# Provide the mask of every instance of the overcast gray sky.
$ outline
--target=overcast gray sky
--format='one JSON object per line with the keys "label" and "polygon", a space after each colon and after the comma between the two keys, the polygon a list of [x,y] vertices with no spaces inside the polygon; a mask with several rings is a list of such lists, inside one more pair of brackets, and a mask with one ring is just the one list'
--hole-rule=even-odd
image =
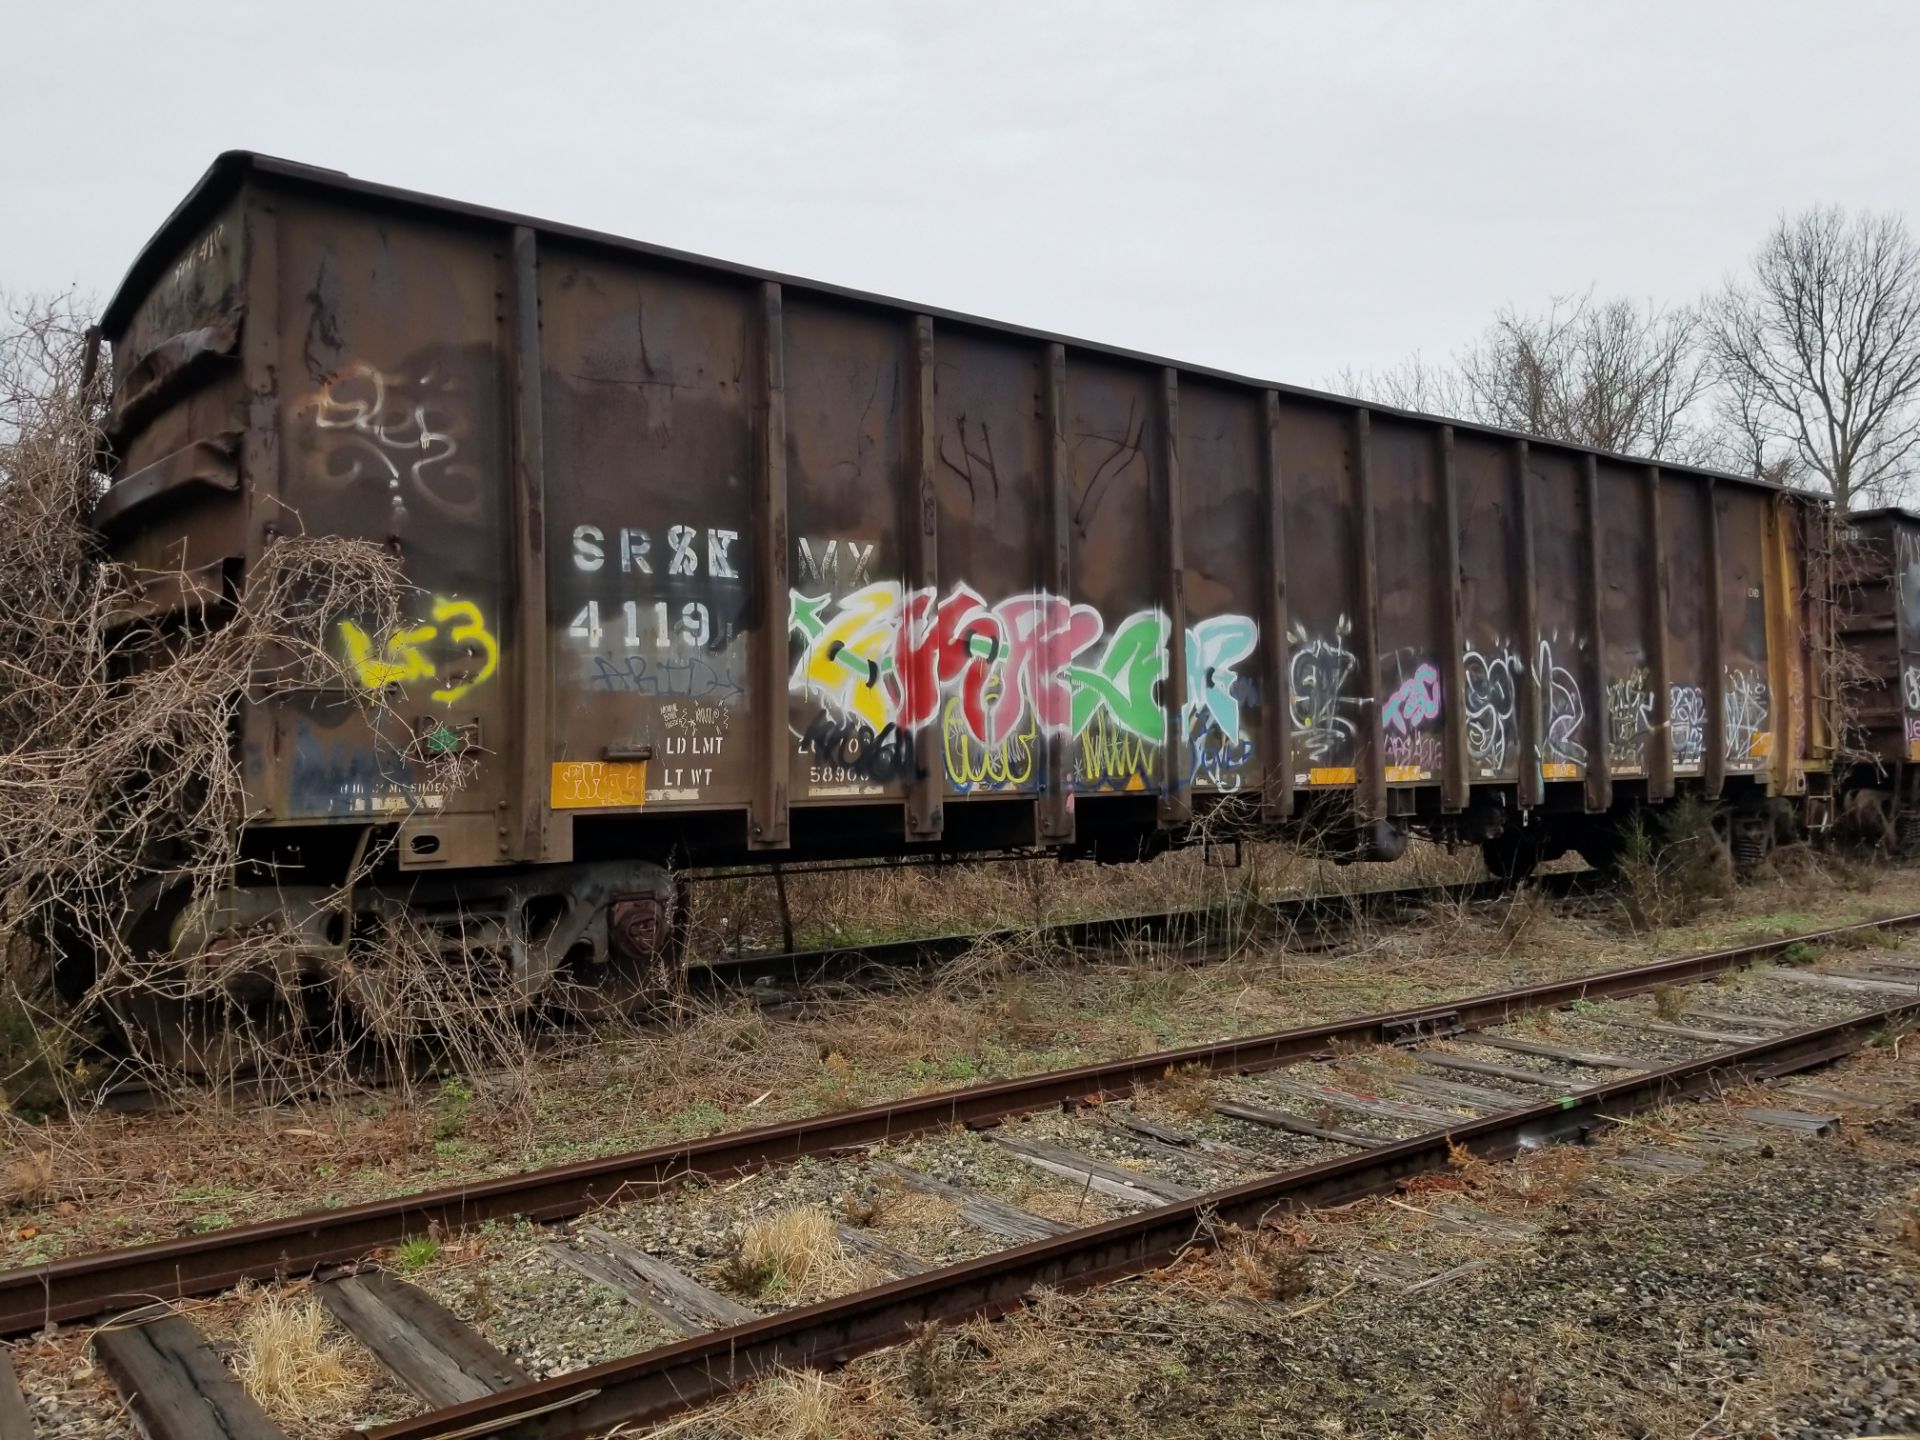
{"label": "overcast gray sky", "polygon": [[1341,367],[1449,354],[1506,302],[1529,306],[1584,287],[1666,301],[1691,299],[1748,255],[1776,213],[1821,201],[1899,211],[1920,222],[1920,4],[1757,0],[1579,3],[1094,3],[567,3],[539,0],[296,6],[257,0],[7,2],[0,122],[10,140],[0,222],[0,290],[39,292],[74,286],[104,301],[137,249],[218,150],[252,148],[384,181],[1298,384],[1320,384]]}

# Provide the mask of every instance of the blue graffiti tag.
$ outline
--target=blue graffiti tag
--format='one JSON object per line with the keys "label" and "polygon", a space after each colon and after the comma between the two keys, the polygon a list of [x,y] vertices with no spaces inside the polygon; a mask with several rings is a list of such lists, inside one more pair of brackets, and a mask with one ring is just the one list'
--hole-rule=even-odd
{"label": "blue graffiti tag", "polygon": [[641,656],[622,656],[618,661],[603,655],[595,655],[591,686],[603,692],[621,692],[653,697],[673,697],[691,699],[714,698],[726,705],[745,695],[745,689],[733,679],[730,670],[719,668],[698,656],[682,660],[651,661]]}
{"label": "blue graffiti tag", "polygon": [[1203,620],[1189,628],[1186,639],[1187,661],[1188,712],[1205,709],[1229,742],[1240,742],[1240,704],[1232,693],[1238,679],[1233,667],[1251,655],[1257,642],[1258,630],[1254,621],[1247,616],[1227,614]]}

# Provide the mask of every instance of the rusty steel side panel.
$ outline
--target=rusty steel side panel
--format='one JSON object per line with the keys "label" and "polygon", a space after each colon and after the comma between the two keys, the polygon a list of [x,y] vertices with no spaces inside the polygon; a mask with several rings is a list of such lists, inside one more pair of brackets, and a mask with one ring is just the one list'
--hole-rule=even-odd
{"label": "rusty steel side panel", "polygon": [[1649,743],[1655,724],[1651,595],[1655,592],[1652,497],[1644,469],[1603,462],[1598,468],[1599,594],[1604,659],[1606,744],[1612,777],[1617,781],[1643,779],[1650,771]]}
{"label": "rusty steel side panel", "polygon": [[1468,774],[1471,783],[1516,782],[1522,765],[1520,714],[1521,678],[1525,670],[1524,624],[1516,601],[1514,556],[1518,541],[1510,445],[1462,431],[1454,441],[1464,645],[1463,688]]}
{"label": "rusty steel side panel", "polygon": [[1071,782],[1077,793],[1159,792],[1166,788],[1166,718],[1157,687],[1165,682],[1172,631],[1161,564],[1164,529],[1158,517],[1156,462],[1164,447],[1163,421],[1155,395],[1156,374],[1143,369],[1070,356],[1067,368],[1068,491],[1073,583],[1070,607],[1049,596],[1033,620],[1015,611],[1008,638],[1017,646],[1022,630],[1052,635],[1070,660],[1063,685],[1039,673],[1023,679],[1043,726],[1065,725],[1078,742]]}
{"label": "rusty steel side panel", "polygon": [[1188,615],[1186,737],[1188,772],[1182,779],[1192,790],[1228,793],[1260,787],[1268,758],[1263,747],[1268,706],[1279,702],[1261,688],[1267,646],[1280,643],[1260,618],[1266,564],[1263,477],[1266,420],[1263,394],[1198,381],[1182,384],[1180,398],[1185,600]]}
{"label": "rusty steel side panel", "polygon": [[1358,548],[1351,494],[1352,413],[1334,407],[1309,405],[1283,397],[1279,409],[1279,460],[1285,500],[1286,573],[1289,599],[1288,678],[1295,784],[1305,790],[1353,786],[1361,754],[1361,727],[1374,702],[1371,685],[1361,666],[1357,613],[1364,602],[1354,558]]}
{"label": "rusty steel side panel", "polygon": [[[115,479],[123,497],[143,490],[142,503],[127,506],[106,526],[114,558],[156,577],[183,573],[218,591],[224,567],[242,565],[249,553],[250,531],[240,476],[242,442],[249,426],[247,377],[240,341],[247,322],[250,248],[244,197],[235,196],[190,239],[135,309],[111,349],[113,396],[107,427],[116,447]],[[176,593],[156,602],[168,606],[182,598]]]}
{"label": "rusty steel side panel", "polygon": [[1889,587],[1894,616],[1898,665],[1878,672],[1889,677],[1898,674],[1896,704],[1900,717],[1899,730],[1906,744],[1895,753],[1905,759],[1920,759],[1920,519],[1905,514],[1889,517],[1887,541],[1884,552],[1888,558]]}
{"label": "rusty steel side panel", "polygon": [[[937,715],[937,686],[916,672],[913,627],[934,599],[907,587],[903,528],[908,430],[904,404],[912,335],[900,316],[819,302],[790,291],[785,300],[788,519],[794,541],[790,622],[802,647],[794,672],[789,720],[797,753],[793,803],[883,799],[905,803],[917,762],[912,735]],[[754,697],[751,703],[779,703],[775,697]]]}
{"label": "rusty steel side panel", "polygon": [[1389,417],[1375,417],[1370,424],[1379,583],[1378,600],[1380,671],[1375,687],[1382,729],[1385,779],[1389,785],[1434,785],[1444,766],[1444,714],[1458,698],[1446,694],[1442,678],[1447,669],[1445,612],[1450,603],[1445,583],[1440,455],[1434,427],[1415,425]]}
{"label": "rusty steel side panel", "polygon": [[1538,581],[1539,637],[1536,655],[1541,741],[1540,774],[1549,783],[1584,779],[1598,741],[1598,717],[1602,700],[1591,681],[1593,640],[1585,597],[1588,565],[1581,477],[1573,455],[1534,445],[1527,468]]}
{"label": "rusty steel side panel", "polygon": [[1035,712],[1014,702],[1021,677],[1006,665],[1008,603],[1045,592],[1047,438],[1040,399],[1044,349],[945,325],[934,334],[935,494],[938,504],[938,581],[936,602],[919,621],[915,634],[938,645],[923,662],[939,687],[936,755],[947,796],[1038,795],[1046,780],[1046,755]]}
{"label": "rusty steel side panel", "polygon": [[[749,287],[548,246],[540,265],[548,571],[548,638],[555,721],[549,754],[530,758],[555,778],[554,804],[591,813],[687,805],[745,809],[751,795],[753,748],[742,710],[748,688],[748,637],[770,610],[754,592],[750,559],[752,461],[748,391],[757,294]],[[606,764],[628,768],[640,783],[623,789],[600,782]]]}
{"label": "rusty steel side panel", "polygon": [[1669,690],[1669,733],[1675,775],[1683,778],[1703,776],[1709,741],[1715,728],[1710,715],[1711,679],[1720,661],[1709,627],[1707,486],[1695,477],[1663,469],[1661,481],[1661,521],[1665,548]]}
{"label": "rusty steel side panel", "polygon": [[1890,772],[1907,760],[1920,759],[1920,517],[1893,511],[1879,511],[1854,518],[1841,533],[1836,571],[1837,639],[1846,652],[1842,676],[1849,745],[1865,751]]}
{"label": "rusty steel side panel", "polygon": [[[401,718],[391,733],[369,734],[357,711],[330,694],[276,706],[260,789],[280,818],[365,820],[423,811],[484,825],[506,801],[522,756],[510,699],[523,658],[506,645],[510,585],[503,507],[507,417],[512,411],[500,296],[507,286],[507,234],[460,230],[393,215],[373,224],[352,208],[302,196],[277,197],[278,263],[277,401],[280,456],[277,497],[268,497],[256,476],[255,519],[263,528],[370,539],[398,553],[413,587],[399,631],[381,636],[347,615],[335,625],[335,638],[361,687],[388,691]],[[472,778],[450,795],[422,792],[408,756],[416,749],[463,748],[475,761]],[[499,859],[505,841],[461,860]]]}
{"label": "rusty steel side panel", "polygon": [[1721,565],[1721,637],[1723,753],[1728,774],[1746,774],[1766,771],[1775,738],[1765,584],[1771,496],[1716,486]]}

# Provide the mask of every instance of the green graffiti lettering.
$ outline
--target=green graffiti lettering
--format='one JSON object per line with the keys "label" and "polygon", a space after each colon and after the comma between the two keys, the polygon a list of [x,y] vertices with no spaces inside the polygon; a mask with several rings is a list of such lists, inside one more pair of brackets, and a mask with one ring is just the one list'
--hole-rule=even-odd
{"label": "green graffiti lettering", "polygon": [[1170,626],[1167,616],[1152,611],[1133,615],[1114,632],[1097,666],[1068,665],[1065,672],[1073,690],[1070,729],[1077,734],[1104,708],[1121,728],[1155,744],[1163,742],[1165,735],[1165,713],[1155,693],[1166,672],[1166,649]]}

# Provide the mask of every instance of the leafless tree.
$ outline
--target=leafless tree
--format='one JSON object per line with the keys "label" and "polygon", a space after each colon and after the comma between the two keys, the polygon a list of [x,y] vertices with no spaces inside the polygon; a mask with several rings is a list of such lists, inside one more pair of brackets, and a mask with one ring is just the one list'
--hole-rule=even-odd
{"label": "leafless tree", "polygon": [[1335,382],[1342,391],[1402,408],[1452,415],[1530,434],[1659,459],[1686,462],[1703,458],[1709,447],[1703,402],[1710,380],[1696,313],[1684,308],[1668,309],[1621,299],[1596,303],[1591,294],[1555,300],[1543,315],[1503,308],[1480,338],[1455,358],[1451,368],[1431,366],[1419,356],[1385,371],[1344,371]]}
{"label": "leafless tree", "polygon": [[1616,299],[1596,304],[1590,292],[1575,298],[1556,298],[1544,314],[1525,314],[1510,308],[1501,311],[1484,335],[1458,359],[1462,385],[1477,418],[1512,430],[1646,457],[1684,462],[1700,458],[1707,442],[1698,420],[1710,376],[1700,344],[1700,322],[1694,311]]}
{"label": "leafless tree", "polygon": [[1920,251],[1901,218],[1826,207],[1779,219],[1742,278],[1732,279],[1706,303],[1706,330],[1731,461],[1771,478],[1827,488],[1842,509],[1893,502],[1904,495],[1920,459]]}
{"label": "leafless tree", "polygon": [[1345,368],[1328,385],[1335,392],[1403,410],[1467,418],[1471,407],[1463,395],[1460,376],[1456,370],[1429,362],[1418,352],[1408,360],[1382,370]]}

